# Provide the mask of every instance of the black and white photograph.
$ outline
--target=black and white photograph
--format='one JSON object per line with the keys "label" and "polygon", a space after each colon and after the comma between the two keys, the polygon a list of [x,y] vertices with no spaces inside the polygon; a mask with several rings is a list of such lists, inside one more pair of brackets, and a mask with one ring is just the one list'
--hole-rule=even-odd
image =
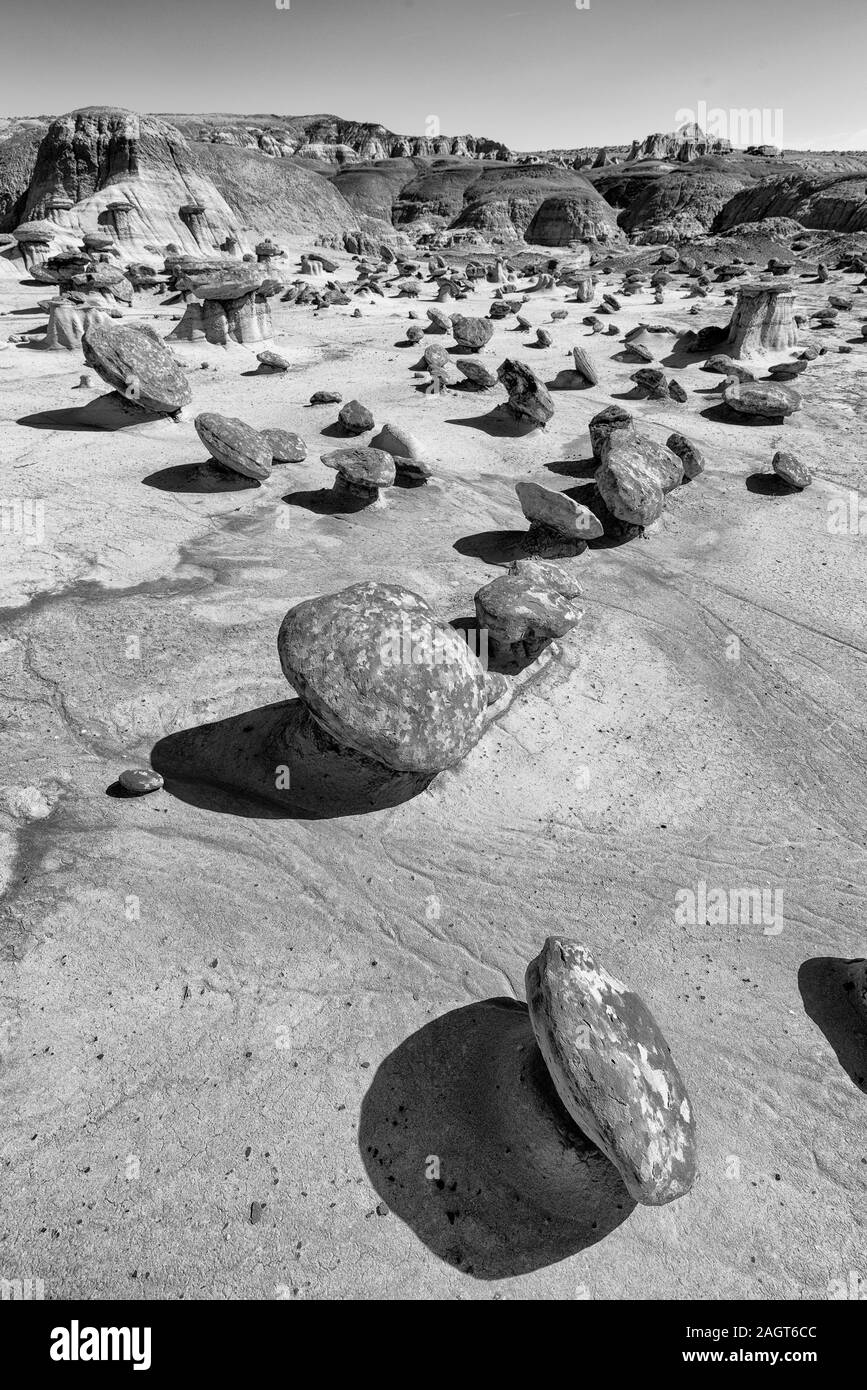
{"label": "black and white photograph", "polygon": [[823,1363],[822,1315],[851,1343],[867,1287],[867,18],[864,0],[532,0],[290,0],[1,0],[0,67],[0,1319],[47,1318],[28,1363],[53,1375],[100,1360],[156,1372],[172,1363],[157,1318],[188,1304],[269,1305],[262,1328],[304,1328],[313,1303],[568,1303],[577,1333],[626,1341],[623,1304],[671,1329],[664,1373],[688,1362]]}

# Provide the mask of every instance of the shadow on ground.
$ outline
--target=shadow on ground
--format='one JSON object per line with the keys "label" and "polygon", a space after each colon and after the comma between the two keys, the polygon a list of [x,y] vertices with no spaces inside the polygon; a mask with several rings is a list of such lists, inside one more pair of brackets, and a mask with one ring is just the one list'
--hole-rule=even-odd
{"label": "shadow on ground", "polygon": [[430,782],[432,776],[394,772],[370,758],[338,744],[311,717],[302,701],[295,699],[261,707],[224,719],[173,733],[160,740],[152,750],[150,765],[164,777],[166,791],[180,800],[209,811],[258,818],[322,819],[363,814],[401,804],[419,794]]}
{"label": "shadow on ground", "polygon": [[379,1067],[361,1106],[359,1147],[370,1181],[390,1211],[404,1221],[433,1254],[477,1279],[503,1279],[553,1265],[604,1239],[629,1216],[635,1205],[615,1168],[574,1124],[558,1098],[534,1038],[526,1005],[507,998],[496,998],[453,1010],[428,1024],[400,1044]]}
{"label": "shadow on ground", "polygon": [[822,1032],[833,1049],[840,1065],[857,1087],[867,1095],[867,1017],[852,1003],[853,985],[849,970],[851,963],[843,958],[817,957],[805,961],[798,971],[798,984],[805,1011]]}

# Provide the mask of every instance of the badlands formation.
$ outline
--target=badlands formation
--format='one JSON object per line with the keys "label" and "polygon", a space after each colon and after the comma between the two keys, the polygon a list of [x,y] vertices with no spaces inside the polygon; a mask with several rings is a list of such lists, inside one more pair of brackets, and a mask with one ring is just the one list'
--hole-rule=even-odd
{"label": "badlands formation", "polygon": [[517,155],[488,138],[413,139],[333,117],[150,116],[93,107],[52,120],[6,121],[0,133],[0,395],[2,402],[3,926],[4,1276],[43,1278],[52,1298],[823,1298],[862,1258],[867,1035],[864,993],[865,451],[867,444],[867,159],[731,149],[693,127],[619,149]]}

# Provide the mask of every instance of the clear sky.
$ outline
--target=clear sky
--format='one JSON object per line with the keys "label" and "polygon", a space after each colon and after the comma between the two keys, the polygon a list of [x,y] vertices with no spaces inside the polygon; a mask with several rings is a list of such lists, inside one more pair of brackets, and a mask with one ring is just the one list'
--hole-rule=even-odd
{"label": "clear sky", "polygon": [[867,148],[867,0],[579,0],[505,0],[289,0],[289,9],[277,9],[276,0],[0,0],[0,100],[4,115],[60,114],[81,105],[120,105],[137,111],[302,114],[325,112],[382,124],[402,134],[424,134],[428,116],[438,117],[441,133],[487,135],[517,149],[627,142],[650,132],[672,130],[678,111],[755,108],[783,112],[784,143],[791,148]]}

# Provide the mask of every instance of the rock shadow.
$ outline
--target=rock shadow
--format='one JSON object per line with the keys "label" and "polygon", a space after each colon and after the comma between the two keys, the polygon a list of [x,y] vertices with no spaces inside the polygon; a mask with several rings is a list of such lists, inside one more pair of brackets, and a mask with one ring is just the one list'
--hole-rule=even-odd
{"label": "rock shadow", "polygon": [[301,699],[289,699],[165,736],[153,747],[149,765],[163,776],[166,791],[180,800],[209,811],[263,819],[324,819],[365,814],[401,804],[424,791],[432,779],[432,774],[399,773],[338,743],[315,722]]}
{"label": "rock shadow", "polygon": [[520,531],[485,531],[462,537],[453,543],[453,548],[460,554],[481,560],[484,564],[495,565],[506,565],[528,553],[525,549],[527,530]]}
{"label": "rock shadow", "polygon": [[549,1267],[599,1242],[626,1220],[635,1206],[614,1166],[573,1123],[558,1097],[534,1038],[526,1005],[508,998],[495,998],[453,1010],[432,1021],[401,1043],[380,1065],[362,1102],[358,1144],[370,1181],[386,1205],[437,1257],[480,1280],[502,1279]]}
{"label": "rock shadow", "polygon": [[852,1001],[854,986],[848,970],[852,962],[836,957],[815,957],[805,961],[799,968],[798,983],[805,1011],[822,1032],[833,1049],[839,1064],[858,1088],[867,1095],[867,1017]]}
{"label": "rock shadow", "polygon": [[171,417],[161,413],[147,411],[128,402],[117,393],[112,391],[91,400],[82,406],[72,406],[37,412],[17,418],[17,424],[37,429],[76,431],[111,431],[168,421]]}
{"label": "rock shadow", "polygon": [[222,467],[214,460],[207,460],[196,463],[174,465],[158,470],[142,479],[143,484],[163,491],[183,494],[212,493],[227,492],[260,488],[261,483],[257,480]]}
{"label": "rock shadow", "polygon": [[317,515],[330,516],[350,515],[370,509],[380,510],[384,503],[377,507],[372,499],[362,497],[347,490],[325,487],[320,489],[298,490],[285,494],[281,499],[286,505],[303,508]]}
{"label": "rock shadow", "polygon": [[794,495],[803,490],[797,488],[790,484],[777,474],[757,471],[746,478],[746,486],[748,491],[758,495],[779,497]]}
{"label": "rock shadow", "polygon": [[563,391],[581,391],[594,389],[590,383],[578,372],[572,369],[564,368],[559,371],[555,377],[545,383],[546,387],[550,390]]}
{"label": "rock shadow", "polygon": [[769,427],[779,430],[785,423],[786,416],[767,417],[755,416],[749,416],[739,413],[723,402],[699,411],[702,418],[721,423],[749,428],[758,428]]}
{"label": "rock shadow", "polygon": [[575,479],[593,479],[600,465],[597,460],[591,456],[587,458],[555,461],[544,465],[546,470],[558,475]]}
{"label": "rock shadow", "polygon": [[541,427],[528,420],[516,419],[506,404],[500,403],[485,414],[448,419],[444,423],[477,429],[494,437],[502,437],[519,438],[533,433]]}

